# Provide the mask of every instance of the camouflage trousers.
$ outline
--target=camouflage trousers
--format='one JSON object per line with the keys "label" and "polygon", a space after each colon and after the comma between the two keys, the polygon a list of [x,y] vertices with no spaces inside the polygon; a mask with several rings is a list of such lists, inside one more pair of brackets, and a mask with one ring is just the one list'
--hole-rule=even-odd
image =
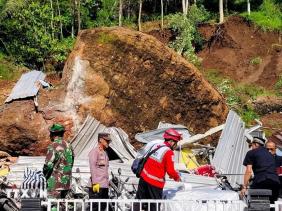
{"label": "camouflage trousers", "polygon": [[69,190],[51,190],[53,191],[48,191],[48,198],[55,199],[61,199],[65,198]]}

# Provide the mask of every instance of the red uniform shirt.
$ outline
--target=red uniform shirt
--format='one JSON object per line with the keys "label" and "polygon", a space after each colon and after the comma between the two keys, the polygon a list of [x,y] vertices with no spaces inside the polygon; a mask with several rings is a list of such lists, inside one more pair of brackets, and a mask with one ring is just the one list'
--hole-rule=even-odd
{"label": "red uniform shirt", "polygon": [[175,171],[174,166],[173,158],[174,156],[174,152],[168,147],[168,143],[164,143],[164,144],[157,144],[150,150],[152,150],[165,144],[166,146],[162,147],[150,156],[147,160],[141,173],[141,177],[148,183],[154,186],[159,188],[163,188],[165,183],[165,176],[167,172],[169,176],[176,181],[179,181],[180,178],[178,172]]}

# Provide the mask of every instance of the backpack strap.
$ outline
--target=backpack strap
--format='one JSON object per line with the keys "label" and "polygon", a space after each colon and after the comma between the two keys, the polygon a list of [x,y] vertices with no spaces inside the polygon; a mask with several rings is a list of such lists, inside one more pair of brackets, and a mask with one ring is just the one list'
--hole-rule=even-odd
{"label": "backpack strap", "polygon": [[161,145],[163,146],[158,147],[155,149],[149,152],[144,158],[144,164],[145,164],[148,158],[154,153],[161,148],[167,146],[165,145]]}

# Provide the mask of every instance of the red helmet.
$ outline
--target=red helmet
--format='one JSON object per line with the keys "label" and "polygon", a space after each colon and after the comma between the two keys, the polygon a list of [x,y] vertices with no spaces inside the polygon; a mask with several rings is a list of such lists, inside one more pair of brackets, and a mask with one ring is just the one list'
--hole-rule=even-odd
{"label": "red helmet", "polygon": [[182,138],[182,134],[181,134],[177,131],[175,129],[169,128],[171,129],[167,129],[164,134],[163,137],[165,139],[172,140],[176,142],[180,141]]}

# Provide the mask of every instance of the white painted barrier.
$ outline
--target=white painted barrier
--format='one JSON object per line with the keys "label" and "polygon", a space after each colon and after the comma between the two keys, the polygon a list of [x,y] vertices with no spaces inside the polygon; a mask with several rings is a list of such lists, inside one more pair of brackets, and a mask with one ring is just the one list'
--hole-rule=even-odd
{"label": "white painted barrier", "polygon": [[[152,211],[242,211],[246,208],[246,204],[242,201],[217,201],[213,200],[205,201],[196,201],[186,200],[188,201],[180,200],[137,200],[101,199],[82,200],[78,199],[67,200],[61,199],[48,199],[48,207],[47,211],[85,211],[95,211],[94,207],[98,211],[103,211],[101,210],[110,211],[141,211],[145,210]],[[92,204],[92,206],[89,205]]]}

